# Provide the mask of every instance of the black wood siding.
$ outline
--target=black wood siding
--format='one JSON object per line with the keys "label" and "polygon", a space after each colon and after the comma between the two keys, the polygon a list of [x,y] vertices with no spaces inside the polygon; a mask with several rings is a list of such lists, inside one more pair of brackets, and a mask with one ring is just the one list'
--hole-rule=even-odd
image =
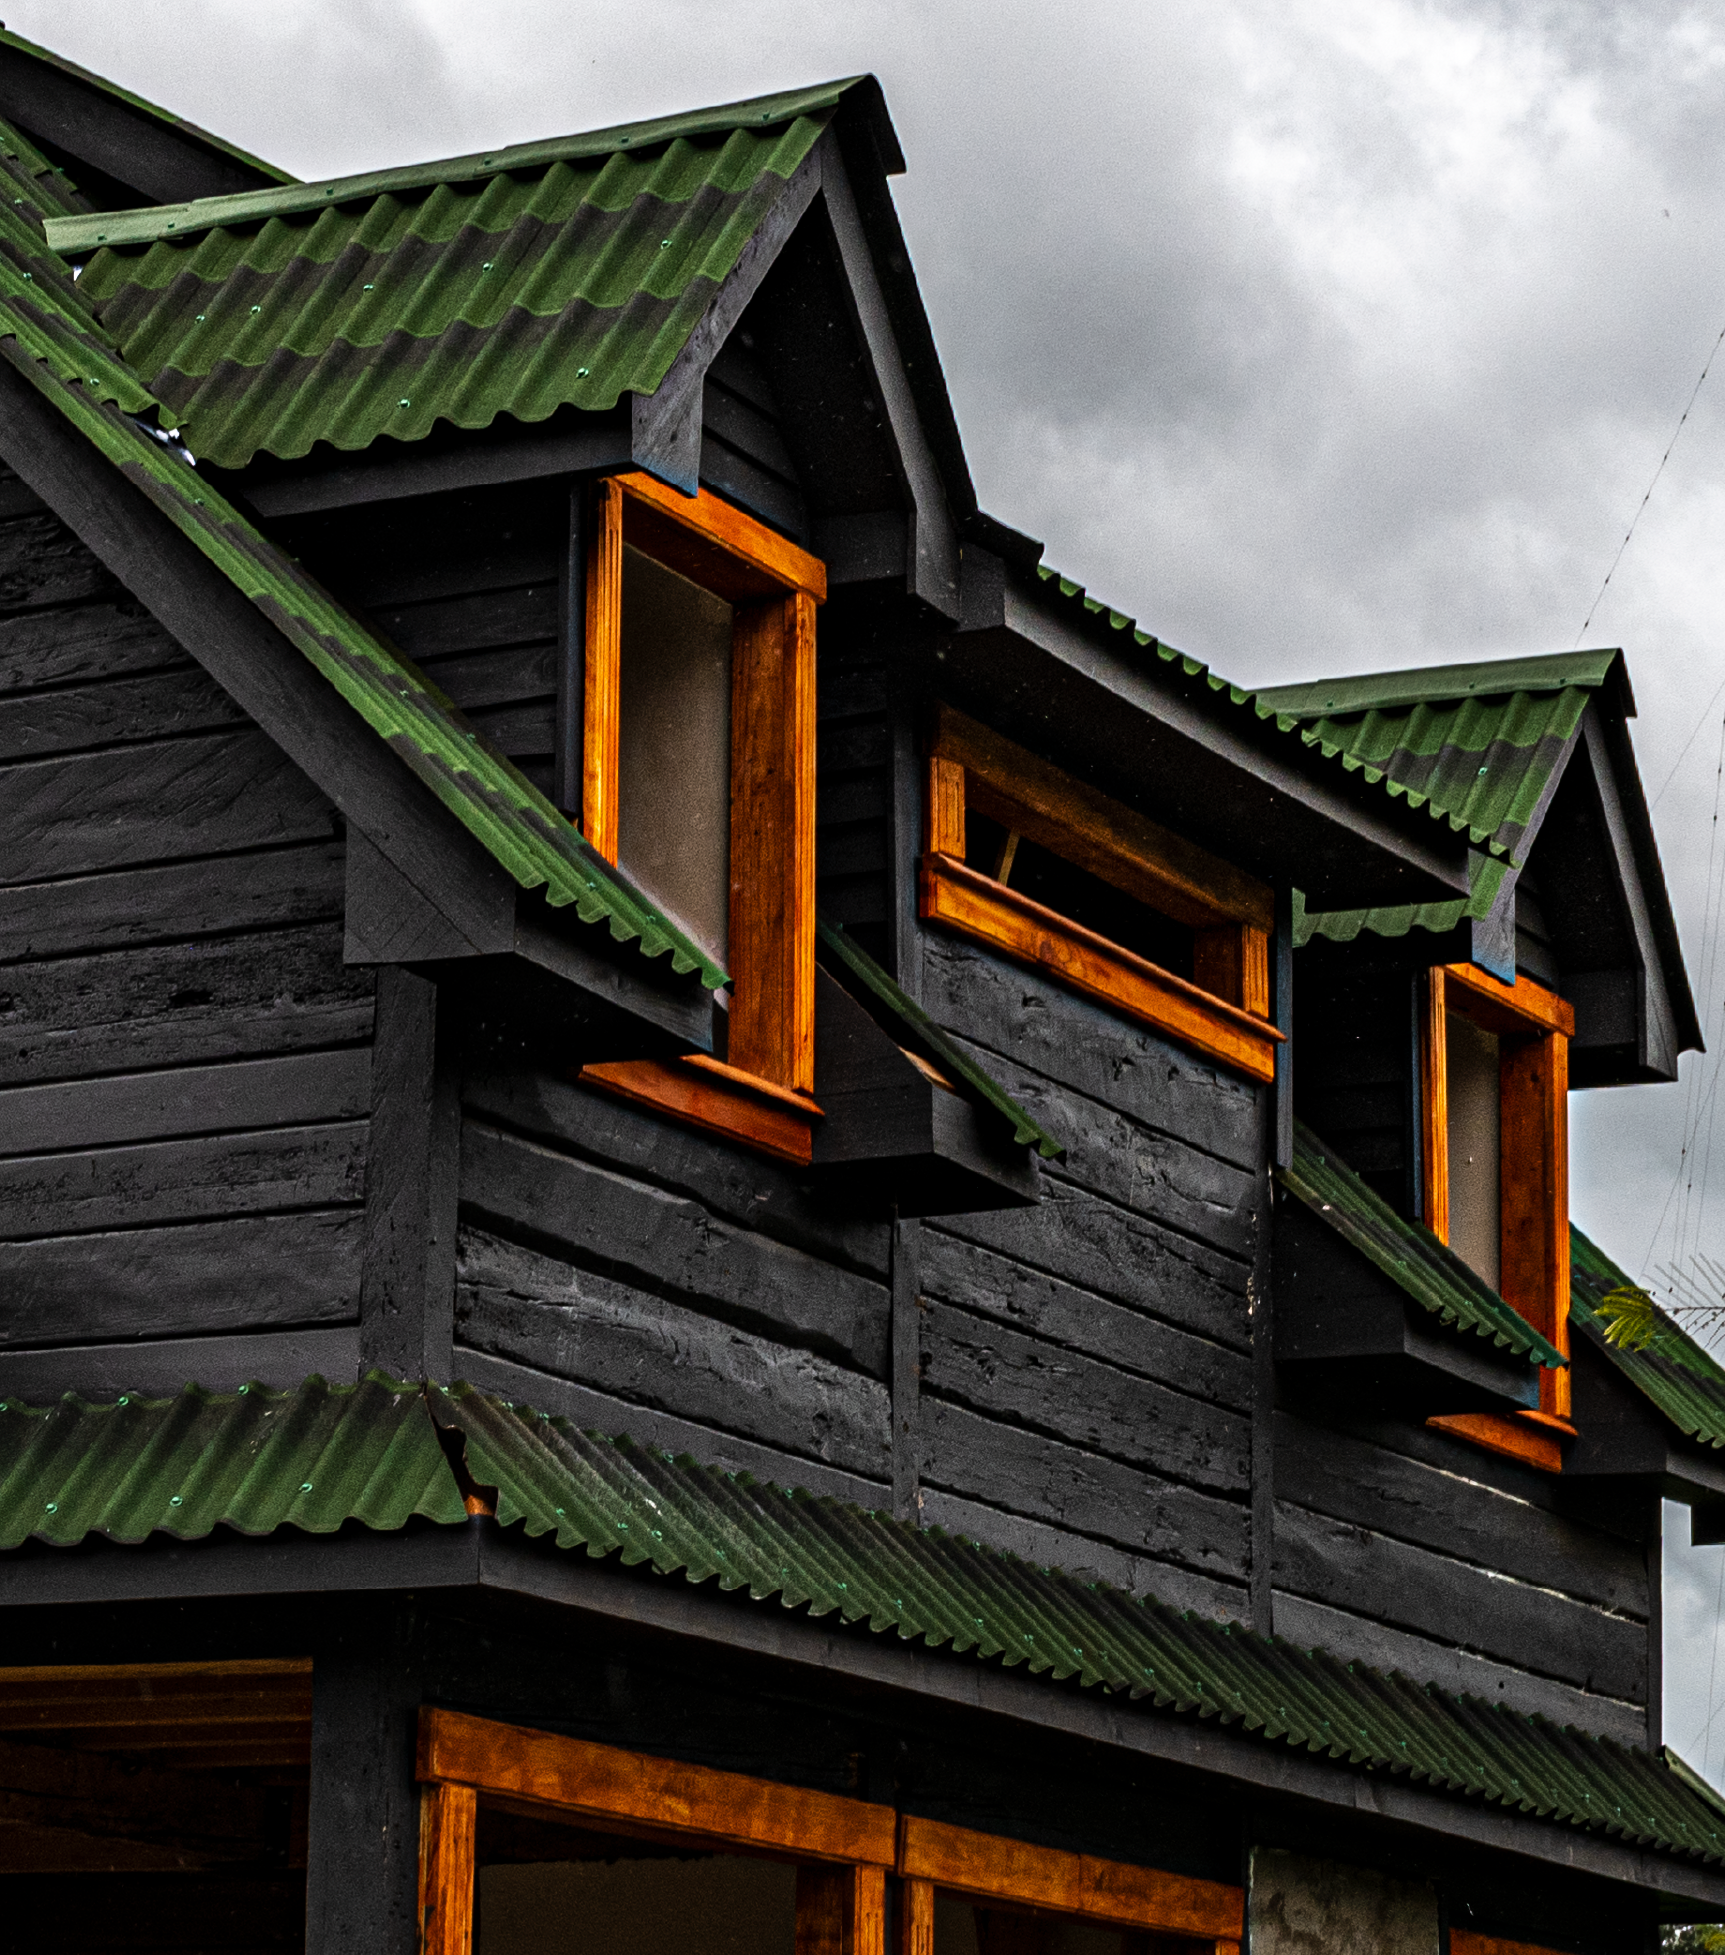
{"label": "black wood siding", "polygon": [[[373,980],[342,965],[343,838],[333,808],[56,521],[40,510],[0,521],[0,1278],[8,1301],[0,1325],[0,1376],[60,1382],[43,1349],[348,1324],[357,1314]],[[64,1383],[86,1376],[69,1360]]]}

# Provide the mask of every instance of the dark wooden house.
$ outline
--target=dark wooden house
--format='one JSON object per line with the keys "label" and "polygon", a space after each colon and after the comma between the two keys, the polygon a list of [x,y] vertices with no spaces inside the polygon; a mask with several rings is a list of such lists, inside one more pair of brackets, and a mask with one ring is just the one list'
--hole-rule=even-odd
{"label": "dark wooden house", "polygon": [[1566,1094],[1670,1078],[1699,1035],[1629,738],[1630,681],[1614,651],[1243,693],[1045,568],[1039,545],[979,510],[888,186],[903,159],[872,79],[444,162],[306,185],[0,32],[0,1897],[20,1950],[427,1955],[1121,1955],[1650,1950],[1663,1922],[1725,1917],[1725,1805],[1661,1745],[1660,1498],[1725,1539],[1725,1375],[1668,1321],[1637,1350],[1604,1335],[1619,1270],[1567,1221]]}

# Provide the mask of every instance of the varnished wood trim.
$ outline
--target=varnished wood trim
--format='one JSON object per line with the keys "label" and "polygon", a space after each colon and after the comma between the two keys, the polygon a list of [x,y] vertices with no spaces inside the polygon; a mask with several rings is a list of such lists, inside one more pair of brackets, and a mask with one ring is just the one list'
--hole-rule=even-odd
{"label": "varnished wood trim", "polygon": [[622,583],[623,494],[615,479],[595,484],[585,592],[581,818],[583,835],[608,863],[617,860],[620,793],[620,668]]}
{"label": "varnished wood trim", "polygon": [[1420,1052],[1421,1082],[1421,1184],[1422,1218],[1432,1233],[1447,1244],[1449,1236],[1449,1168],[1447,1086],[1448,1077],[1446,980],[1443,968],[1432,968],[1426,975],[1423,986]]}
{"label": "varnished wood trim", "polygon": [[1457,963],[1442,967],[1451,988],[1449,1006],[1471,1017],[1487,1029],[1512,1036],[1557,1031],[1566,1038],[1574,1035],[1574,1008],[1558,994],[1520,974],[1510,986],[1471,964]]}
{"label": "varnished wood trim", "polygon": [[470,1786],[445,1783],[423,1784],[420,1797],[418,1918],[420,1955],[471,1955],[476,1864],[477,1792]]}
{"label": "varnished wood trim", "polygon": [[1269,935],[1246,924],[1231,923],[1198,930],[1194,934],[1193,981],[1201,988],[1257,1017],[1269,1017]]}
{"label": "varnished wood trim", "polygon": [[735,979],[729,1022],[730,1060],[741,1069],[794,1090],[813,1089],[815,699],[815,615],[812,597],[798,593],[738,609],[735,613],[732,718],[731,877],[728,957]]}
{"label": "varnished wood trim", "polygon": [[1049,973],[1073,989],[1107,1003],[1227,1066],[1266,1083],[1274,1077],[1274,1049],[1284,1036],[1276,1028],[967,867],[952,857],[930,854],[922,863],[920,911],[924,919],[942,922],[989,943],[1022,962]]}
{"label": "varnished wood trim", "polygon": [[1244,1896],[1241,1888],[1030,1844],[906,1814],[899,1822],[898,1870],[902,1878],[984,1898],[1103,1921],[1122,1927],[1206,1939],[1237,1939],[1244,1930]]}
{"label": "varnished wood trim", "polygon": [[[784,592],[805,591],[819,604],[827,599],[826,565],[789,540],[704,488],[692,499],[640,472],[613,479],[633,504],[627,540],[665,562],[681,543],[690,554],[668,565],[727,598],[765,595],[760,582]],[[748,573],[743,588],[737,588],[726,570]]]}
{"label": "varnished wood trim", "polygon": [[[1567,1127],[1567,1038],[1556,1032],[1503,1045],[1500,1060],[1500,1295],[1564,1354],[1568,1355],[1569,1265]],[[1540,1410],[1563,1420],[1569,1415],[1571,1390],[1568,1370],[1544,1370],[1541,1375]]]}
{"label": "varnished wood trim", "polygon": [[[940,705],[930,754],[968,770],[970,802],[980,811],[1174,918],[1195,928],[1240,921],[1267,935],[1274,930],[1274,898],[1270,887],[950,707]],[[945,851],[963,855],[962,846]]]}
{"label": "varnished wood trim", "polygon": [[962,861],[967,853],[966,822],[966,777],[963,765],[936,754],[929,762],[926,821],[926,846],[931,853],[945,854]]}
{"label": "varnished wood trim", "polygon": [[885,1892],[886,1868],[873,1864],[852,1865],[801,1865],[796,1872],[794,1955],[886,1955]]}
{"label": "varnished wood trim", "polygon": [[1538,1945],[1478,1934],[1464,1930],[1452,1928],[1449,1937],[1450,1955],[1556,1955],[1556,1951]]}
{"label": "varnished wood trim", "polygon": [[889,1807],[488,1720],[436,1707],[420,1711],[417,1776],[423,1782],[470,1786],[477,1792],[590,1818],[641,1824],[724,1843],[784,1851],[801,1859],[858,1863],[883,1870],[893,1866],[896,1844],[895,1812]]}
{"label": "varnished wood trim", "polygon": [[812,1099],[700,1054],[676,1060],[616,1062],[584,1066],[579,1080],[636,1104],[782,1159],[806,1166],[811,1161],[813,1124],[822,1114]]}
{"label": "varnished wood trim", "polygon": [[1557,1435],[1513,1416],[1493,1414],[1462,1414],[1429,1418],[1428,1426],[1445,1431],[1488,1450],[1551,1473],[1562,1472],[1562,1447]]}
{"label": "varnished wood trim", "polygon": [[906,1877],[899,1884],[896,1955],[935,1955],[934,1924],[934,1886],[930,1880]]}

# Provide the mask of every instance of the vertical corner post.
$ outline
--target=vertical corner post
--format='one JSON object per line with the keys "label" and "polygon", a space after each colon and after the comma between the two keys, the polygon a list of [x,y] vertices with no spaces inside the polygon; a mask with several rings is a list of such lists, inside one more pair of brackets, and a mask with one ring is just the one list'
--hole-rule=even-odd
{"label": "vertical corner post", "polygon": [[886,1955],[886,1869],[877,1865],[803,1865],[798,1866],[796,1885],[795,1955]]}
{"label": "vertical corner post", "polygon": [[898,1883],[896,1955],[934,1955],[934,1884],[926,1879],[907,1878]]}
{"label": "vertical corner post", "polygon": [[1419,1103],[1420,1217],[1439,1240],[1447,1243],[1449,1235],[1448,1083],[1446,978],[1442,967],[1433,967],[1423,979],[1419,1053]]}
{"label": "vertical corner post", "polygon": [[415,1955],[418,1938],[419,1800],[415,1774],[415,1719],[420,1690],[415,1629],[405,1610],[387,1607],[350,1610],[336,1639],[315,1654],[313,1666],[311,1768],[307,1840],[306,1955]]}
{"label": "vertical corner post", "polygon": [[1293,1021],[1293,889],[1285,883],[1276,890],[1274,939],[1265,946],[1266,969],[1264,1010],[1284,1038],[1275,1051],[1275,1075],[1274,1162],[1277,1167],[1291,1166],[1293,1154],[1295,1040]]}
{"label": "vertical corner post", "polygon": [[890,1394],[892,1495],[894,1519],[920,1523],[922,1450],[920,1404],[921,1355],[920,1290],[921,1223],[913,1218],[898,1218],[895,1212],[890,1241],[891,1327],[891,1390]]}
{"label": "vertical corner post", "polygon": [[586,601],[591,513],[596,497],[591,484],[579,481],[570,488],[566,545],[562,565],[553,798],[559,809],[577,823],[583,815],[584,761]]}
{"label": "vertical corner post", "polygon": [[620,676],[623,566],[623,489],[614,478],[603,478],[591,487],[583,593],[581,825],[588,843],[608,862],[617,861],[619,805]]}

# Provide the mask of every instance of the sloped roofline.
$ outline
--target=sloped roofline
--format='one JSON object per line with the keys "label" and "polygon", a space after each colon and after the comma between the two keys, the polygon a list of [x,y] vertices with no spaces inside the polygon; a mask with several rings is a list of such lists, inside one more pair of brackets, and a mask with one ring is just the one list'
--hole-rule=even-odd
{"label": "sloped roofline", "polygon": [[1615,676],[1619,696],[1615,702],[1627,718],[1637,713],[1621,648],[1604,648],[1335,677],[1261,689],[1254,696],[1269,712],[1298,719],[1402,708],[1420,704],[1513,693],[1554,691],[1574,687],[1601,689]]}
{"label": "sloped roofline", "polygon": [[49,246],[64,256],[107,246],[142,245],[218,228],[237,228],[343,204],[489,178],[513,170],[531,170],[626,149],[637,152],[748,126],[767,127],[832,110],[853,100],[871,129],[885,174],[902,174],[906,165],[877,80],[863,75],[684,113],[346,176],[122,212],[103,212],[55,220],[48,226]]}
{"label": "sloped roofline", "polygon": [[297,181],[290,173],[108,79],[85,68],[54,51],[0,27],[0,46],[38,61],[136,111],[194,143],[288,186]]}

